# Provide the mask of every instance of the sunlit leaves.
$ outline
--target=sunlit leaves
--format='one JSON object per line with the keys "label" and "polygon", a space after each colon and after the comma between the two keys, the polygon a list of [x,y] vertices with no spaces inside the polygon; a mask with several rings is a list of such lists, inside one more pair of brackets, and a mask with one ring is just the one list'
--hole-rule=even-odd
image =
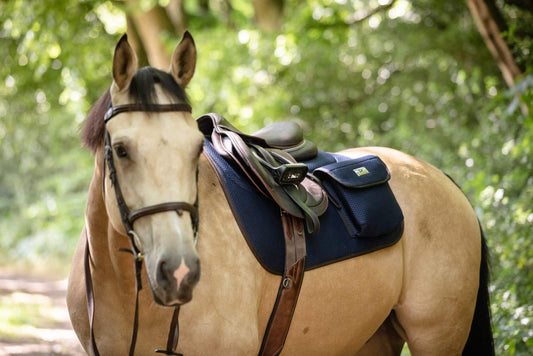
{"label": "sunlit leaves", "polygon": [[89,42],[105,33],[102,25],[95,17],[91,2],[56,1],[52,3],[15,0],[0,3],[0,37],[2,41],[0,48],[0,154],[0,233],[2,237],[0,244],[4,261],[9,255],[12,259],[33,258],[42,253],[65,257],[69,255],[83,219],[83,205],[88,177],[92,168],[90,157],[83,155],[78,143],[78,130],[89,104],[105,89],[100,82],[108,84],[108,60],[106,53],[111,51],[114,39],[104,38],[87,46]]}

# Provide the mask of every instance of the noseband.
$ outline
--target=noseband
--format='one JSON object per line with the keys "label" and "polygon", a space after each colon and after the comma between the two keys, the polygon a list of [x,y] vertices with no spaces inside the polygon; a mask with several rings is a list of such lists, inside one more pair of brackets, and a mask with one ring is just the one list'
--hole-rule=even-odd
{"label": "noseband", "polygon": [[[133,225],[136,220],[142,217],[168,211],[175,211],[180,217],[185,210],[190,214],[194,235],[194,243],[197,239],[199,221],[198,216],[198,192],[194,204],[186,202],[166,202],[137,209],[132,211],[128,206],[121,190],[114,161],[110,135],[106,128],[104,137],[103,188],[105,192],[105,173],[106,165],[109,170],[109,176],[115,191],[116,199],[121,218],[125,231],[130,238],[131,250],[123,249],[119,250],[133,253],[135,260],[136,291],[135,314],[129,355],[133,356],[136,344],[138,324],[139,293],[142,288],[141,277],[142,262],[144,258],[137,234],[134,232]],[[110,107],[103,118],[106,125],[112,118],[121,113],[128,112],[192,112],[191,106],[185,103],[160,105],[156,104],[129,104]],[[87,241],[85,260],[85,277],[90,329],[90,340],[94,354],[100,356],[96,343],[93,330],[95,305],[89,261],[88,236]],[[154,352],[170,355],[180,355],[176,351],[179,334],[178,314],[180,309],[178,304],[174,309],[169,331],[166,349],[160,350]]]}

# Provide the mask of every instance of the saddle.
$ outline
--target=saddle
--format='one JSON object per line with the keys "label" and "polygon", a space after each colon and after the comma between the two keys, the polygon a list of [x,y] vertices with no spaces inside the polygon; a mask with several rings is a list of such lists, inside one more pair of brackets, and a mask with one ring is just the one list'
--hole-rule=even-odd
{"label": "saddle", "polygon": [[[282,275],[277,297],[264,335],[259,356],[271,356],[281,354],[302,285],[305,270],[373,251],[397,243],[403,231],[403,215],[387,182],[391,176],[385,164],[376,156],[365,156],[354,160],[345,156],[318,151],[316,145],[304,139],[301,127],[293,122],[280,122],[269,125],[251,135],[241,132],[219,114],[210,113],[197,118],[198,127],[207,139],[204,145],[205,154],[215,171],[245,239],[261,265],[271,272]],[[306,241],[305,225],[308,233],[314,235]],[[320,216],[324,227],[320,229]],[[281,225],[278,217],[281,210]]]}
{"label": "saddle", "polygon": [[285,258],[284,269],[277,296],[261,345],[259,356],[269,356],[278,355],[284,346],[303,280],[306,257],[306,244],[303,220],[309,233],[317,233],[320,227],[319,217],[327,210],[328,202],[327,195],[318,183],[310,179],[307,173],[309,168],[304,164],[298,163],[295,157],[301,159],[316,156],[318,150],[314,144],[303,139],[303,132],[296,123],[284,122],[270,125],[252,135],[243,134],[220,115],[211,113],[197,119],[199,129],[205,136],[210,137],[213,148],[231,164],[239,167],[253,185],[265,196],[274,200],[281,210],[281,217],[285,246]]}
{"label": "saddle", "polygon": [[319,217],[326,211],[328,204],[327,194],[318,183],[307,176],[308,166],[297,161],[310,159],[316,156],[318,152],[316,145],[310,141],[304,139],[301,127],[294,122],[287,121],[271,124],[251,135],[243,133],[236,128],[219,114],[209,113],[197,119],[200,131],[210,139],[214,148],[221,156],[239,167],[258,190],[264,195],[274,200],[281,210],[295,217],[305,220],[308,233],[317,233],[320,227]]}

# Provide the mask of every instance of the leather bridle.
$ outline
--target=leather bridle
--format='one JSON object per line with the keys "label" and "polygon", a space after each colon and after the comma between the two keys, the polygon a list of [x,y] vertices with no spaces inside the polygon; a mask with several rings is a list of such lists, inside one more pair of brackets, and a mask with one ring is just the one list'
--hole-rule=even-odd
{"label": "leather bridle", "polygon": [[[198,212],[197,201],[193,204],[185,202],[171,202],[163,203],[141,208],[133,211],[130,210],[126,203],[120,187],[114,162],[110,136],[106,128],[104,142],[104,173],[106,164],[109,170],[109,176],[114,188],[121,217],[125,230],[128,235],[133,231],[133,225],[136,220],[145,216],[167,211],[176,211],[180,217],[183,211],[187,211],[190,213],[194,231],[196,237],[198,221]],[[130,104],[114,106],[110,107],[104,117],[104,123],[106,124],[118,114],[126,112],[174,112],[183,111],[192,112],[191,106],[185,103],[169,104],[164,105],[156,104],[147,105],[139,104]]]}
{"label": "leather bridle", "polygon": [[[110,134],[106,128],[104,139],[103,180],[103,187],[105,192],[105,175],[106,165],[109,172],[109,178],[114,188],[117,204],[125,231],[130,238],[131,250],[125,249],[119,250],[129,252],[134,255],[136,280],[136,296],[135,315],[129,354],[133,356],[137,339],[138,321],[139,293],[142,288],[141,279],[142,264],[144,257],[142,249],[138,246],[139,239],[133,228],[134,222],[141,217],[171,211],[175,211],[180,217],[184,211],[189,212],[191,218],[195,244],[197,240],[198,228],[198,195],[194,204],[186,202],[166,202],[137,209],[132,211],[128,206],[121,190],[113,156]],[[118,114],[126,112],[192,112],[191,105],[184,103],[175,104],[130,104],[111,106],[103,117],[105,125]],[[89,315],[90,333],[90,341],[95,355],[100,356],[96,345],[93,327],[95,304],[90,266],[90,258],[87,238],[85,261],[85,269],[87,301]],[[166,349],[162,350],[155,350],[155,352],[170,355],[182,355],[175,352],[179,335],[179,326],[178,322],[179,304],[174,309],[169,331]]]}

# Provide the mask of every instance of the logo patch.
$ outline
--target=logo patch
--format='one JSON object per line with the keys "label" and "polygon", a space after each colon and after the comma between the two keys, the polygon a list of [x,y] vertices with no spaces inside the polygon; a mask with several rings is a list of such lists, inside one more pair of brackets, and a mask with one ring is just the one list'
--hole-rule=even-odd
{"label": "logo patch", "polygon": [[363,166],[364,167],[361,167],[353,169],[353,170],[359,178],[360,177],[371,173]]}

